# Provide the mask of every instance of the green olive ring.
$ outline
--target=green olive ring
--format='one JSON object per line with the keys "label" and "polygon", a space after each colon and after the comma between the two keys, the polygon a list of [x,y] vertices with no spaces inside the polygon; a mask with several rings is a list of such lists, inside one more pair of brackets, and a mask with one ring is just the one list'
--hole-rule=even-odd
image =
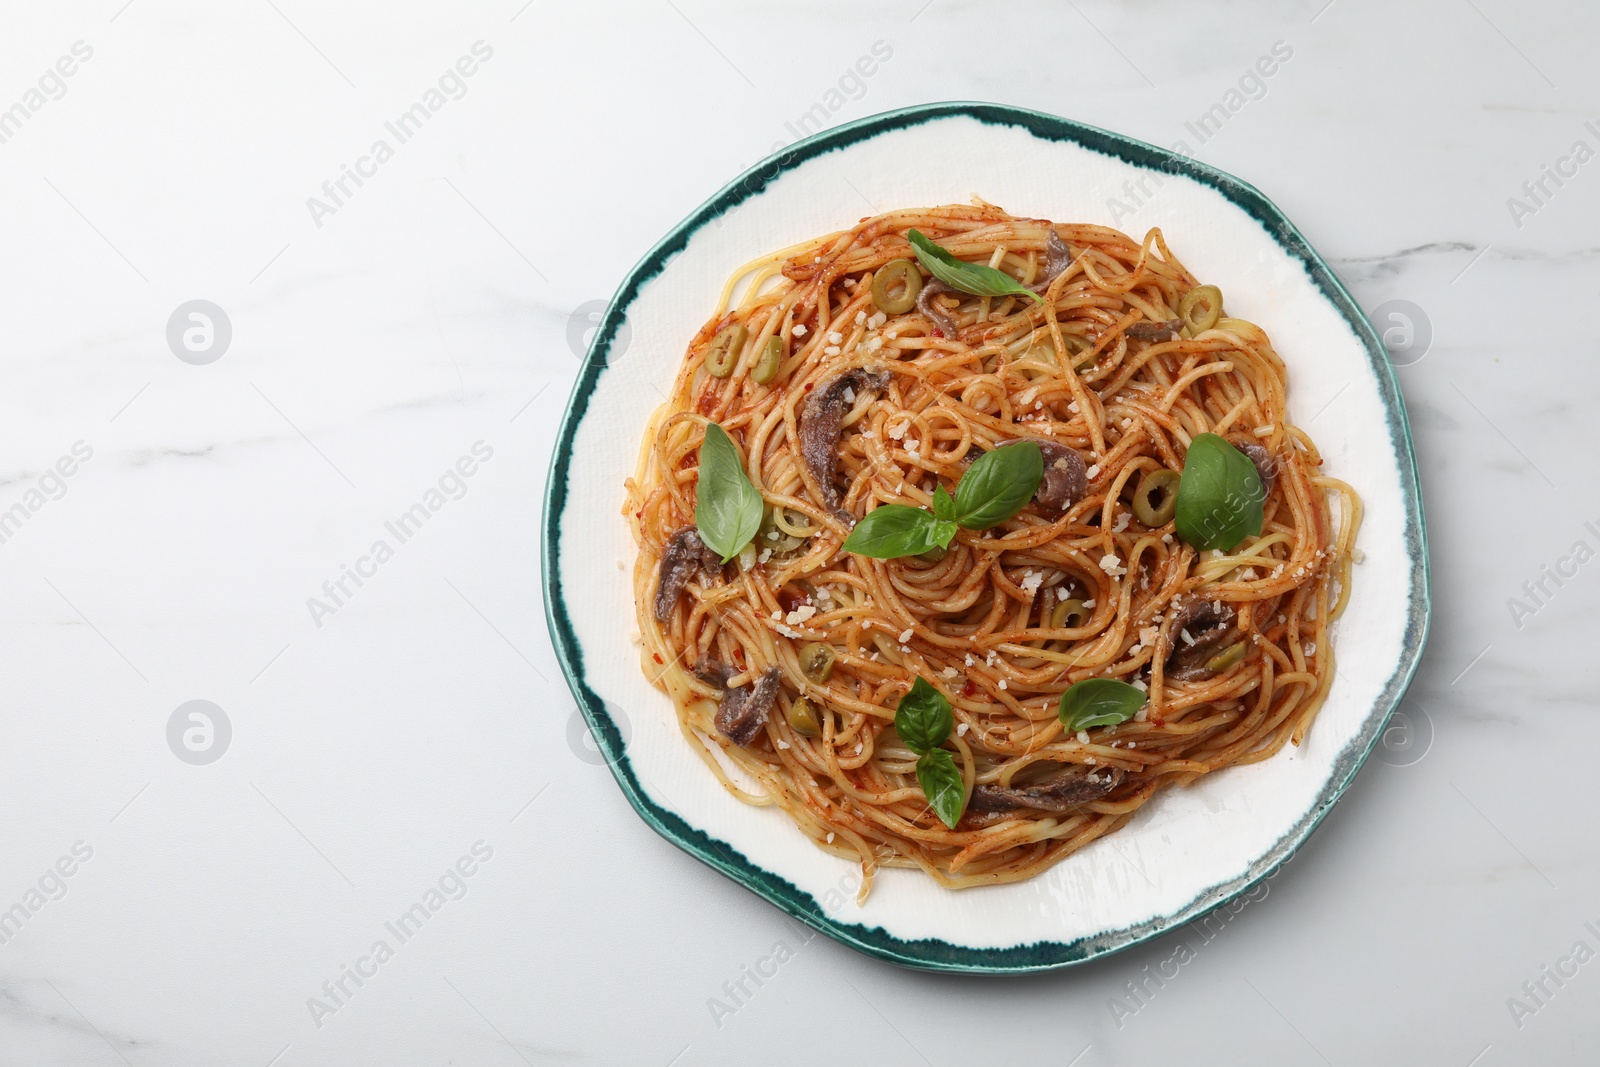
{"label": "green olive ring", "polygon": [[1135,518],[1145,526],[1153,529],[1164,526],[1173,520],[1176,511],[1177,493],[1180,477],[1178,472],[1163,468],[1147,472],[1141,477],[1133,497],[1132,506]]}
{"label": "green olive ring", "polygon": [[748,336],[748,329],[743,324],[733,324],[718,332],[711,342],[704,357],[704,363],[707,373],[714,377],[721,378],[728,378],[736,367]]}
{"label": "green olive ring", "polygon": [[872,298],[876,307],[887,314],[902,314],[911,310],[915,305],[923,284],[921,272],[909,259],[894,259],[885,264],[875,272],[872,287]]}
{"label": "green olive ring", "polygon": [[1196,334],[1213,328],[1221,317],[1223,300],[1220,289],[1213,285],[1204,285],[1191,290],[1179,300],[1178,313],[1184,324]]}

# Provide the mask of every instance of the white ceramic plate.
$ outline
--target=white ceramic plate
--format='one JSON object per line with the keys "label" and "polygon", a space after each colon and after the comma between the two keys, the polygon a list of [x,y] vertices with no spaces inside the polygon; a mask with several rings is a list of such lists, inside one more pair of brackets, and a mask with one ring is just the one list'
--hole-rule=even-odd
{"label": "white ceramic plate", "polygon": [[[1129,946],[1224,903],[1269,874],[1309,835],[1358,770],[1411,679],[1429,621],[1426,547],[1409,432],[1386,352],[1350,295],[1290,222],[1257,191],[1236,179],[1161,149],[1051,116],[995,105],[952,102],[874,116],[803,141],[737,179],[664,238],[627,277],[603,319],[565,414],[549,480],[543,548],[546,604],[553,639],[576,698],[624,791],[646,822],[675,843],[829,936],[893,962],[939,970],[1008,973],[1061,967]],[[865,907],[854,903],[857,867],[816,849],[780,810],[750,808],[729,796],[682,740],[669,699],[645,682],[629,635],[636,627],[630,577],[636,550],[619,512],[645,421],[669,390],[687,342],[707,317],[728,275],[759,254],[850,226],[863,216],[902,207],[965,203],[975,193],[1015,214],[1113,225],[1137,235],[1156,225],[1194,274],[1223,288],[1232,313],[1262,324],[1289,367],[1291,416],[1315,436],[1330,472],[1357,487],[1366,507],[1350,604],[1335,630],[1338,676],[1306,742],[1260,764],[1231,768],[1159,794],[1125,828],[1082,849],[1040,877],[1018,884],[951,892],[915,870],[883,870]]]}

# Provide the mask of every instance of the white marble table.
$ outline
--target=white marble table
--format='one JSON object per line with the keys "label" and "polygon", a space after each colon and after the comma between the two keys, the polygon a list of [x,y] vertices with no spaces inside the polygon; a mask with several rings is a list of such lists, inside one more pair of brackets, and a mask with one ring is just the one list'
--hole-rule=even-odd
{"label": "white marble table", "polygon": [[[940,0],[758,14],[735,3],[317,5],[298,0],[102,0],[10,8],[0,48],[0,117],[1,554],[6,732],[0,756],[0,1065],[605,1064],[864,1063],[1594,1063],[1600,1033],[1600,867],[1594,835],[1595,649],[1600,503],[1594,484],[1600,164],[1571,154],[1600,148],[1593,6],[1471,2],[1009,5]],[[551,651],[541,608],[536,538],[551,437],[576,369],[582,316],[671,224],[801,126],[951,97],[1023,104],[1196,152],[1273,196],[1372,308],[1403,300],[1418,331],[1395,337],[1423,475],[1435,574],[1434,636],[1398,732],[1295,861],[1218,933],[1178,933],[1098,964],[1027,980],[951,979],[895,970],[805,931],[652,834],[591,755]],[[220,307],[232,337],[184,335],[193,300]],[[791,950],[773,978],[733,986],[780,941]],[[1269,80],[1239,81],[1277,43],[1290,52]],[[433,88],[438,109],[397,124]],[[845,76],[877,49],[871,77]],[[1181,937],[1196,958],[1169,966]]]}

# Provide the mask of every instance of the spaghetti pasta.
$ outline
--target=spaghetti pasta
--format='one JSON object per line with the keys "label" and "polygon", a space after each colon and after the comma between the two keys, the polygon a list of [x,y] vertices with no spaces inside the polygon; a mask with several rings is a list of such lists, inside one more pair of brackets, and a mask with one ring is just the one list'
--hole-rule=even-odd
{"label": "spaghetti pasta", "polygon": [[[1286,368],[1261,328],[1223,313],[1223,293],[1193,277],[1154,229],[1140,242],[1107,227],[1017,217],[978,200],[972,205],[894,211],[746,264],[724,288],[716,313],[691,340],[671,393],[646,429],[625,509],[639,548],[634,578],[645,673],[674,701],[683,735],[732,794],[749,803],[778,806],[819,846],[863,865],[863,899],[879,866],[917,867],[950,888],[1027,879],[1125,823],[1160,790],[1233,765],[1264,760],[1307,733],[1334,676],[1330,628],[1346,602],[1360,502],[1352,487],[1323,474],[1314,441],[1288,420]],[[884,559],[844,550],[845,539],[870,512],[890,505],[938,512],[977,460],[1020,441],[1038,444],[1045,471],[1024,508],[986,528],[947,527],[947,546]],[[1255,468],[1260,526],[1225,548],[1198,548],[1181,537],[1172,512],[1191,447],[1202,433],[1225,439]],[[725,429],[764,508],[754,540],[739,548],[695,529],[702,444],[711,423]],[[937,745],[960,776],[954,825],[940,817],[919,777],[919,754],[895,726],[896,708],[920,678],[948,703],[955,727]],[[1120,721],[1069,731],[1062,694],[1086,679],[1111,679],[1141,690],[1145,705]],[[966,265],[993,268],[983,286],[942,283]],[[938,244],[932,253],[913,253],[913,229]]]}

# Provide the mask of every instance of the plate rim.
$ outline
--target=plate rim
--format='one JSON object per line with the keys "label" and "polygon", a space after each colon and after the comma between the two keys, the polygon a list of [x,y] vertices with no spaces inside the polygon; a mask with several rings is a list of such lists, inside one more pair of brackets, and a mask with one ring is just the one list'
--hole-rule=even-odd
{"label": "plate rim", "polygon": [[[763,159],[717,191],[658,241],[625,276],[598,324],[561,418],[548,470],[541,527],[541,582],[547,624],[561,670],[608,767],[636,813],[662,837],[812,928],[869,956],[914,969],[965,974],[1020,974],[1056,970],[1125,951],[1229,903],[1275,873],[1313,833],[1352,782],[1404,698],[1424,651],[1431,620],[1431,580],[1425,519],[1409,420],[1395,371],[1374,328],[1345,285],[1285,214],[1254,186],[1207,164],[1134,138],[1036,110],[980,101],[943,101],[877,113],[808,136]],[[842,922],[828,915],[809,893],[654,802],[641,787],[625,752],[625,739],[586,680],[583,653],[565,608],[560,569],[560,521],[568,501],[567,475],[577,428],[584,418],[628,306],[702,226],[763,191],[767,185],[800,163],[892,131],[948,117],[968,117],[987,124],[1017,127],[1043,140],[1069,142],[1135,166],[1185,176],[1210,186],[1259,222],[1286,253],[1300,262],[1323,295],[1351,327],[1366,353],[1378,386],[1400,475],[1411,586],[1404,643],[1399,661],[1372,707],[1384,710],[1336,756],[1328,778],[1307,812],[1238,876],[1207,887],[1181,907],[1132,925],[1067,942],[1044,940],[1001,948],[965,946],[934,938],[906,940],[875,926]]]}

